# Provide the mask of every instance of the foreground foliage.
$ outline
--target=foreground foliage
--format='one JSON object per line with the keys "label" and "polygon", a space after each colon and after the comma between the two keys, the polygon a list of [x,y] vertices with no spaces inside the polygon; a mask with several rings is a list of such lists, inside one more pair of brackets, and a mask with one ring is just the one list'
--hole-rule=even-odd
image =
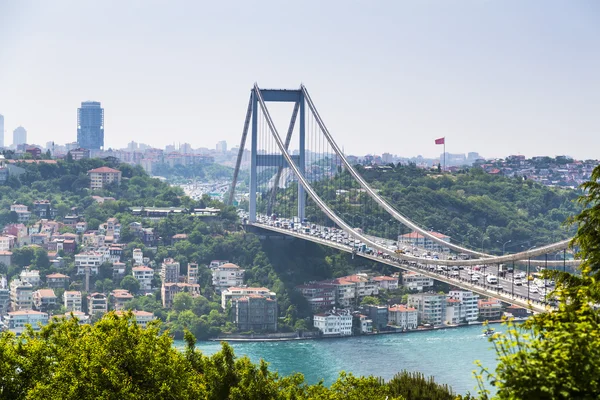
{"label": "foreground foliage", "polygon": [[483,398],[489,398],[489,393],[483,389],[483,379],[487,378],[497,390],[496,399],[600,399],[600,309],[600,284],[597,279],[600,255],[600,186],[600,167],[596,167],[591,180],[583,186],[589,191],[579,200],[587,208],[572,221],[579,225],[573,244],[579,247],[579,255],[585,260],[581,266],[581,276],[555,271],[546,272],[547,277],[556,280],[555,296],[560,300],[558,310],[535,315],[522,324],[507,321],[507,332],[491,338],[499,357],[499,363],[494,374],[482,367],[482,373],[479,377]]}
{"label": "foreground foliage", "polygon": [[202,354],[194,347],[195,339],[191,333],[186,332],[187,347],[182,351],[175,350],[171,337],[166,333],[160,334],[158,322],[143,329],[135,323],[131,314],[121,317],[110,313],[94,325],[80,325],[76,319],[53,321],[39,332],[28,330],[19,338],[8,332],[0,333],[0,398],[13,399],[79,399],[204,399],[209,400],[232,399],[264,400],[273,399],[304,399],[351,400],[368,399],[449,400],[457,398],[446,386],[440,386],[420,375],[400,374],[388,382],[374,377],[358,377],[344,373],[329,389],[322,384],[308,385],[300,373],[283,378],[268,369],[267,363],[263,361],[258,365],[252,364],[248,358],[236,358],[231,347],[224,343],[221,351],[209,357]]}

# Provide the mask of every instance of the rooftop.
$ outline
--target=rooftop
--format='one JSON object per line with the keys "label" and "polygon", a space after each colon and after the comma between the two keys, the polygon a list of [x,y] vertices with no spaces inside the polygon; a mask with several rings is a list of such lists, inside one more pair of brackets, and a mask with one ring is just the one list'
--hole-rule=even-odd
{"label": "rooftop", "polygon": [[88,171],[88,173],[120,173],[121,171],[119,170],[107,167],[102,167],[94,169]]}

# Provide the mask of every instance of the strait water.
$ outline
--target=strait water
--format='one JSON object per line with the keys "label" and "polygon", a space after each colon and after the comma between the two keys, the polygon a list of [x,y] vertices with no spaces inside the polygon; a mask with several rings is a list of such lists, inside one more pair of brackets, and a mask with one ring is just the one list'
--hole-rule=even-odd
{"label": "strait water", "polygon": [[[420,332],[330,339],[281,342],[259,342],[231,343],[237,357],[246,355],[254,362],[258,362],[261,358],[270,363],[270,369],[286,375],[296,372],[304,374],[306,381],[313,384],[322,379],[327,386],[333,383],[342,370],[363,376],[374,375],[389,379],[400,370],[418,371],[428,376],[435,376],[435,382],[448,384],[456,393],[463,394],[467,392],[476,393],[476,383],[472,372],[477,369],[473,361],[479,360],[492,371],[496,367],[495,353],[487,339],[481,336],[484,327],[478,325],[466,327]],[[220,344],[216,342],[198,342],[197,346],[205,355],[210,355],[220,350]],[[175,347],[184,347],[183,341],[176,341]],[[492,326],[498,331],[502,331],[503,327],[499,324]]]}

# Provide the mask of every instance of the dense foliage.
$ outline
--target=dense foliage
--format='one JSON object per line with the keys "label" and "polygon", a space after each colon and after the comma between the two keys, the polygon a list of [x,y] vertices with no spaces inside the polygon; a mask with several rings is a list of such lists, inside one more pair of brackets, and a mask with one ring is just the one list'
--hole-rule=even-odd
{"label": "dense foliage", "polygon": [[245,357],[236,359],[231,347],[224,343],[221,351],[209,357],[205,356],[194,347],[195,339],[190,333],[186,333],[187,347],[181,351],[174,348],[172,340],[167,333],[160,334],[160,327],[153,323],[145,330],[135,323],[131,314],[121,318],[111,312],[94,325],[80,325],[76,319],[53,321],[39,332],[28,330],[18,340],[11,332],[0,333],[0,397],[14,400],[27,399],[59,399],[63,400],[110,399],[165,399],[248,400],[293,399],[360,400],[364,399],[449,400],[457,398],[446,386],[440,386],[420,375],[400,374],[387,383],[375,377],[358,377],[344,373],[329,389],[321,384],[307,385],[301,373],[283,377],[268,370],[268,364],[263,361],[256,366]]}
{"label": "dense foliage", "polygon": [[[498,354],[499,363],[494,373],[483,368],[480,378],[481,388],[485,377],[498,389],[495,399],[596,399],[600,397],[600,308],[600,284],[597,279],[598,261],[600,257],[600,201],[598,181],[600,177],[600,167],[596,167],[591,180],[583,186],[588,190],[580,199],[587,208],[573,220],[579,225],[573,244],[579,246],[579,254],[585,260],[581,266],[581,275],[576,275],[555,271],[546,272],[547,277],[556,280],[555,296],[559,299],[558,310],[534,315],[521,325],[508,321],[506,334],[499,334],[491,338]],[[488,399],[488,393],[483,390],[481,396]]]}

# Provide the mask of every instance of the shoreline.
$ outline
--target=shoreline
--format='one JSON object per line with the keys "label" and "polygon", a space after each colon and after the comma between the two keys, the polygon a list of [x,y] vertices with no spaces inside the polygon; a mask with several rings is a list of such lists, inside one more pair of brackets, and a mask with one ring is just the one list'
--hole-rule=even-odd
{"label": "shoreline", "polygon": [[[412,330],[385,331],[373,333],[369,333],[360,335],[338,336],[324,336],[302,337],[263,338],[254,338],[250,337],[246,338],[213,338],[206,340],[212,342],[231,342],[235,343],[262,342],[284,342],[297,341],[314,340],[337,339],[344,339],[356,337],[364,337],[394,334],[404,334],[421,332],[460,328],[484,324],[484,322],[477,322],[453,325],[447,325],[423,328],[419,328]],[[486,321],[489,325],[502,323],[502,320],[495,320],[493,321]]]}

